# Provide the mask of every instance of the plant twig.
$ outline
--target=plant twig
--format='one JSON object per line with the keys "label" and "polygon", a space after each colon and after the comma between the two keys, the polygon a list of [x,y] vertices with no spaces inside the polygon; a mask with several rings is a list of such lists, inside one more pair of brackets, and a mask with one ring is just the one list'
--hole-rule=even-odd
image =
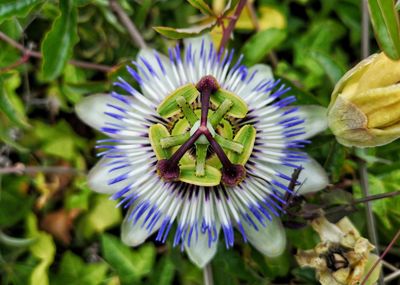
{"label": "plant twig", "polygon": [[370,52],[369,33],[369,17],[368,4],[368,0],[362,0],[362,35],[361,48],[361,52],[362,58],[366,58],[369,54]]}
{"label": "plant twig", "polygon": [[26,166],[21,163],[18,163],[13,166],[9,167],[0,168],[0,175],[5,174],[34,174],[42,172],[44,173],[61,174],[71,174],[76,175],[83,174],[85,173],[81,170],[75,169],[75,168],[60,166]]}
{"label": "plant twig", "polygon": [[30,57],[28,53],[25,53],[21,58],[12,64],[3,68],[0,68],[0,74],[11,70],[25,63],[29,60]]}
{"label": "plant twig", "polygon": [[213,281],[212,268],[210,263],[208,263],[203,269],[204,285],[213,285],[214,283]]}
{"label": "plant twig", "polygon": [[391,281],[395,279],[400,277],[400,269],[388,275],[384,278],[384,282],[386,283]]}
{"label": "plant twig", "polygon": [[[43,57],[41,53],[40,52],[31,50],[25,47],[21,44],[12,39],[2,32],[0,32],[0,40],[1,40],[7,43],[13,47],[19,50],[29,57],[37,58],[41,59]],[[112,71],[113,67],[105,65],[82,61],[76,60],[70,60],[69,63],[78,67],[84,68],[85,69],[89,69],[96,70],[107,73]]]}
{"label": "plant twig", "polygon": [[146,48],[147,46],[144,40],[140,34],[138,30],[127,14],[125,12],[121,6],[119,4],[117,0],[109,0],[109,4],[111,8],[115,13],[118,17],[121,23],[126,29],[133,43],[139,48]]}
{"label": "plant twig", "polygon": [[218,50],[220,51],[224,50],[225,46],[226,46],[233,31],[235,27],[237,20],[238,20],[243,9],[246,4],[247,0],[240,0],[232,17],[226,29],[224,30],[222,39]]}
{"label": "plant twig", "polygon": [[368,279],[371,275],[374,270],[378,265],[379,263],[386,255],[393,246],[397,240],[400,236],[400,230],[398,230],[398,231],[394,237],[384,251],[375,262],[368,272],[365,276],[365,277],[360,284],[360,285],[364,285]]}

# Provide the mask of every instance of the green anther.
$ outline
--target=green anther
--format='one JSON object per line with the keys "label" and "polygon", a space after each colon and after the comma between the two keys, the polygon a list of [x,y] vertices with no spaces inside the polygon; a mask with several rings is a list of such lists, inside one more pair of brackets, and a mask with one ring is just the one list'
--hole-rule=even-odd
{"label": "green anther", "polygon": [[189,104],[195,101],[200,94],[196,88],[194,84],[188,84],[178,88],[174,92],[169,95],[161,102],[157,108],[157,111],[162,117],[167,118],[174,116],[180,112],[180,108],[177,104],[176,98],[183,97]]}
{"label": "green anther", "polygon": [[181,109],[185,117],[191,126],[193,126],[195,122],[199,120],[198,118],[183,96],[179,96],[176,98],[176,102]]}
{"label": "green anther", "polygon": [[205,165],[205,175],[203,176],[196,176],[195,170],[196,166],[193,164],[189,164],[187,165],[182,165],[180,168],[180,173],[179,180],[183,182],[195,185],[208,187],[215,186],[219,185],[221,181],[221,172],[217,169],[209,165]]}
{"label": "green anther", "polygon": [[166,148],[168,148],[176,146],[181,145],[185,142],[190,138],[190,134],[188,132],[183,134],[168,137],[162,138],[160,141],[161,147],[165,149]]}
{"label": "green anther", "polygon": [[248,107],[246,103],[242,98],[235,94],[221,88],[214,93],[212,94],[210,99],[213,104],[217,106],[220,106],[224,101],[228,99],[228,100],[232,101],[233,105],[226,114],[235,118],[244,118],[246,115],[248,111]]}
{"label": "green anther", "polygon": [[234,141],[243,145],[243,151],[239,154],[231,151],[228,153],[228,157],[232,163],[237,164],[245,165],[249,158],[253,150],[254,145],[256,137],[256,130],[253,126],[249,125],[245,125],[237,132],[234,138]]}
{"label": "green anther", "polygon": [[200,177],[205,175],[205,164],[207,153],[207,151],[209,144],[196,144],[196,176],[198,176]]}
{"label": "green anther", "polygon": [[161,140],[170,136],[169,132],[166,127],[160,124],[155,124],[150,127],[149,132],[149,140],[158,160],[165,159],[169,159],[172,154],[171,150],[169,149],[164,149],[161,145]]}
{"label": "green anther", "polygon": [[230,140],[227,139],[219,135],[217,135],[216,134],[215,139],[220,146],[224,148],[235,152],[239,154],[241,154],[243,150],[243,146],[241,143]]}
{"label": "green anther", "polygon": [[215,128],[216,128],[219,123],[226,113],[230,110],[233,105],[233,103],[231,100],[227,99],[225,99],[222,103],[209,119],[210,122],[214,129]]}

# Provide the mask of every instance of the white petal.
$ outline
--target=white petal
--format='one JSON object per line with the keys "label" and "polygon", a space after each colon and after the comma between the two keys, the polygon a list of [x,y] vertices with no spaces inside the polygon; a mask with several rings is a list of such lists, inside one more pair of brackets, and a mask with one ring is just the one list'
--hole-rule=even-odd
{"label": "white petal", "polygon": [[247,85],[238,95],[244,97],[251,92],[251,90],[255,87],[261,82],[265,83],[274,79],[271,67],[265,64],[257,64],[248,69],[248,78],[246,79],[250,79],[253,74],[254,73],[255,73],[253,78],[252,79]]}
{"label": "white petal", "polygon": [[121,122],[111,118],[105,114],[106,111],[110,111],[110,107],[107,106],[107,104],[112,104],[124,108],[128,107],[118,100],[114,98],[108,94],[94,94],[96,95],[91,95],[84,98],[75,106],[75,111],[79,118],[87,124],[92,127],[98,130],[105,126],[105,122],[111,122],[115,121],[121,123]]}
{"label": "white petal", "polygon": [[186,48],[188,48],[190,44],[192,47],[192,51],[196,51],[196,57],[199,56],[203,40],[204,40],[204,47],[208,50],[211,42],[212,44],[212,39],[210,35],[208,34],[198,37],[188,38],[184,39],[184,44]]}
{"label": "white petal", "polygon": [[253,227],[246,222],[243,223],[243,227],[245,231],[248,241],[259,251],[265,255],[271,257],[275,257],[281,255],[285,249],[286,245],[286,236],[285,231],[278,217],[273,217],[273,221],[268,221],[265,227],[258,222],[256,222],[256,219],[253,219],[258,227],[258,231]]}
{"label": "white petal", "polygon": [[[328,185],[329,181],[327,174],[320,164],[312,158],[308,156],[307,161],[300,163],[303,168],[300,174],[298,181],[303,184],[299,190],[299,194],[303,194],[315,192],[324,189]],[[274,165],[270,167],[290,177],[292,174],[294,169],[291,167],[279,165]],[[278,179],[282,184],[289,185],[289,181],[282,179]]]}
{"label": "white petal", "polygon": [[197,241],[196,240],[195,234],[193,234],[191,244],[189,248],[185,242],[185,249],[187,253],[190,260],[196,265],[201,268],[208,264],[215,255],[217,251],[217,246],[218,242],[212,242],[209,248],[208,239],[208,235],[206,234],[199,233]]}
{"label": "white petal", "polygon": [[87,178],[88,184],[91,189],[96,192],[106,194],[112,194],[118,191],[123,189],[128,183],[130,183],[129,179],[110,185],[108,184],[109,180],[128,171],[125,169],[119,169],[114,171],[110,175],[109,170],[113,167],[105,165],[114,160],[110,159],[104,158],[97,162],[95,166],[89,171]]}
{"label": "white petal", "polygon": [[295,138],[298,139],[307,139],[314,136],[319,133],[327,129],[328,125],[327,116],[327,110],[325,107],[314,105],[308,105],[306,106],[300,106],[298,111],[296,113],[299,117],[305,120],[304,126],[306,133]]}
{"label": "white petal", "polygon": [[309,156],[307,162],[303,163],[303,169],[300,175],[299,180],[300,182],[304,181],[304,183],[300,189],[298,194],[304,194],[309,193],[316,192],[325,188],[329,183],[328,175],[321,165],[316,161]]}
{"label": "white petal", "polygon": [[[126,244],[130,246],[137,246],[141,244],[151,235],[159,229],[162,223],[163,218],[161,217],[153,228],[149,231],[146,226],[142,226],[148,212],[143,213],[142,215],[134,225],[132,219],[129,219],[130,213],[134,210],[134,206],[131,206],[128,212],[125,217],[121,227],[121,240]],[[136,206],[138,203],[133,204]]]}

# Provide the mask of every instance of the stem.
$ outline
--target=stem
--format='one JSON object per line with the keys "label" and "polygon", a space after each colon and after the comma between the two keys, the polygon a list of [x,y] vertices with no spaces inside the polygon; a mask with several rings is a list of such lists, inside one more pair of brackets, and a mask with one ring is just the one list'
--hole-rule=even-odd
{"label": "stem", "polygon": [[139,48],[143,49],[147,47],[147,46],[144,40],[140,34],[138,30],[134,24],[130,19],[123,9],[116,0],[109,0],[109,4],[111,8],[117,15],[121,23],[123,24],[127,31],[133,43]]}
{"label": "stem", "polygon": [[[41,53],[36,51],[31,50],[25,47],[19,43],[9,37],[5,34],[1,32],[0,33],[0,40],[1,40],[7,43],[13,47],[21,51],[26,55],[30,57],[37,58],[41,59],[43,57]],[[76,60],[70,60],[69,63],[75,66],[80,67],[86,69],[91,69],[96,70],[107,73],[112,71],[113,67],[105,65],[82,61]]]}
{"label": "stem", "polygon": [[239,18],[242,11],[246,4],[247,0],[240,0],[238,4],[234,14],[229,23],[228,27],[224,30],[222,39],[220,43],[219,49],[219,52],[223,51],[228,42],[231,35],[235,27],[236,23]]}
{"label": "stem", "polygon": [[[373,214],[371,205],[369,201],[365,202],[367,222],[368,234],[371,241],[377,248],[378,245],[378,241],[376,233],[375,220]],[[369,195],[368,173],[367,170],[366,162],[362,161],[359,162],[360,180],[360,184],[363,196],[363,199],[366,199]]]}
{"label": "stem", "polygon": [[[382,254],[376,261],[369,271],[366,275],[362,282],[361,281],[360,285],[364,285],[372,273],[379,263],[386,255],[393,246],[397,240],[400,236],[400,230],[398,230],[398,231],[390,243],[386,248]],[[382,277],[382,274],[381,275]]]}
{"label": "stem", "polygon": [[0,74],[11,70],[25,63],[29,60],[30,55],[26,53],[19,59],[19,60],[12,64],[6,67],[2,68],[0,68]]}
{"label": "stem", "polygon": [[183,96],[179,96],[176,100],[177,103],[181,109],[185,117],[189,123],[191,127],[198,121],[198,119],[196,115],[191,108]]}
{"label": "stem", "polygon": [[215,112],[214,112],[210,118],[210,122],[213,128],[216,128],[217,126],[225,115],[231,108],[233,106],[233,102],[231,100],[227,99],[225,99],[219,106]]}
{"label": "stem", "polygon": [[80,174],[84,174],[84,172],[80,170],[68,167],[56,166],[23,166],[25,165],[19,163],[14,166],[10,167],[8,167],[0,168],[0,175],[3,174],[35,174],[41,172],[45,173],[60,174],[72,174],[76,175]]}
{"label": "stem", "polygon": [[370,52],[369,33],[369,17],[368,4],[368,0],[362,0],[362,35],[361,50],[361,54],[362,58],[366,58],[369,54]]}
{"label": "stem", "polygon": [[214,284],[213,279],[212,269],[210,263],[208,263],[203,269],[204,285],[212,285]]}

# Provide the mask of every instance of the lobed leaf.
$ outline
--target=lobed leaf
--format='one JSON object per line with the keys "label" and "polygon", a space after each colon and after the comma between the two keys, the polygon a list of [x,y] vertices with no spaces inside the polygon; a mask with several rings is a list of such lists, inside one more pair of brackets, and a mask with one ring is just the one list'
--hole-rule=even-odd
{"label": "lobed leaf", "polygon": [[64,1],[60,1],[60,8],[61,14],[56,18],[50,31],[46,35],[42,43],[41,50],[43,55],[42,68],[42,72],[43,80],[48,81],[54,80],[56,78],[61,74],[68,60],[71,58],[74,45],[78,42],[77,25],[77,8],[75,4],[75,0],[66,0]]}
{"label": "lobed leaf", "polygon": [[40,3],[44,1],[42,0],[3,0],[0,4],[0,23],[7,19],[14,17],[25,17],[31,10],[35,6]]}
{"label": "lobed leaf", "polygon": [[206,15],[213,16],[214,14],[213,10],[210,7],[205,1],[201,0],[187,0],[191,5],[201,11],[202,13]]}

